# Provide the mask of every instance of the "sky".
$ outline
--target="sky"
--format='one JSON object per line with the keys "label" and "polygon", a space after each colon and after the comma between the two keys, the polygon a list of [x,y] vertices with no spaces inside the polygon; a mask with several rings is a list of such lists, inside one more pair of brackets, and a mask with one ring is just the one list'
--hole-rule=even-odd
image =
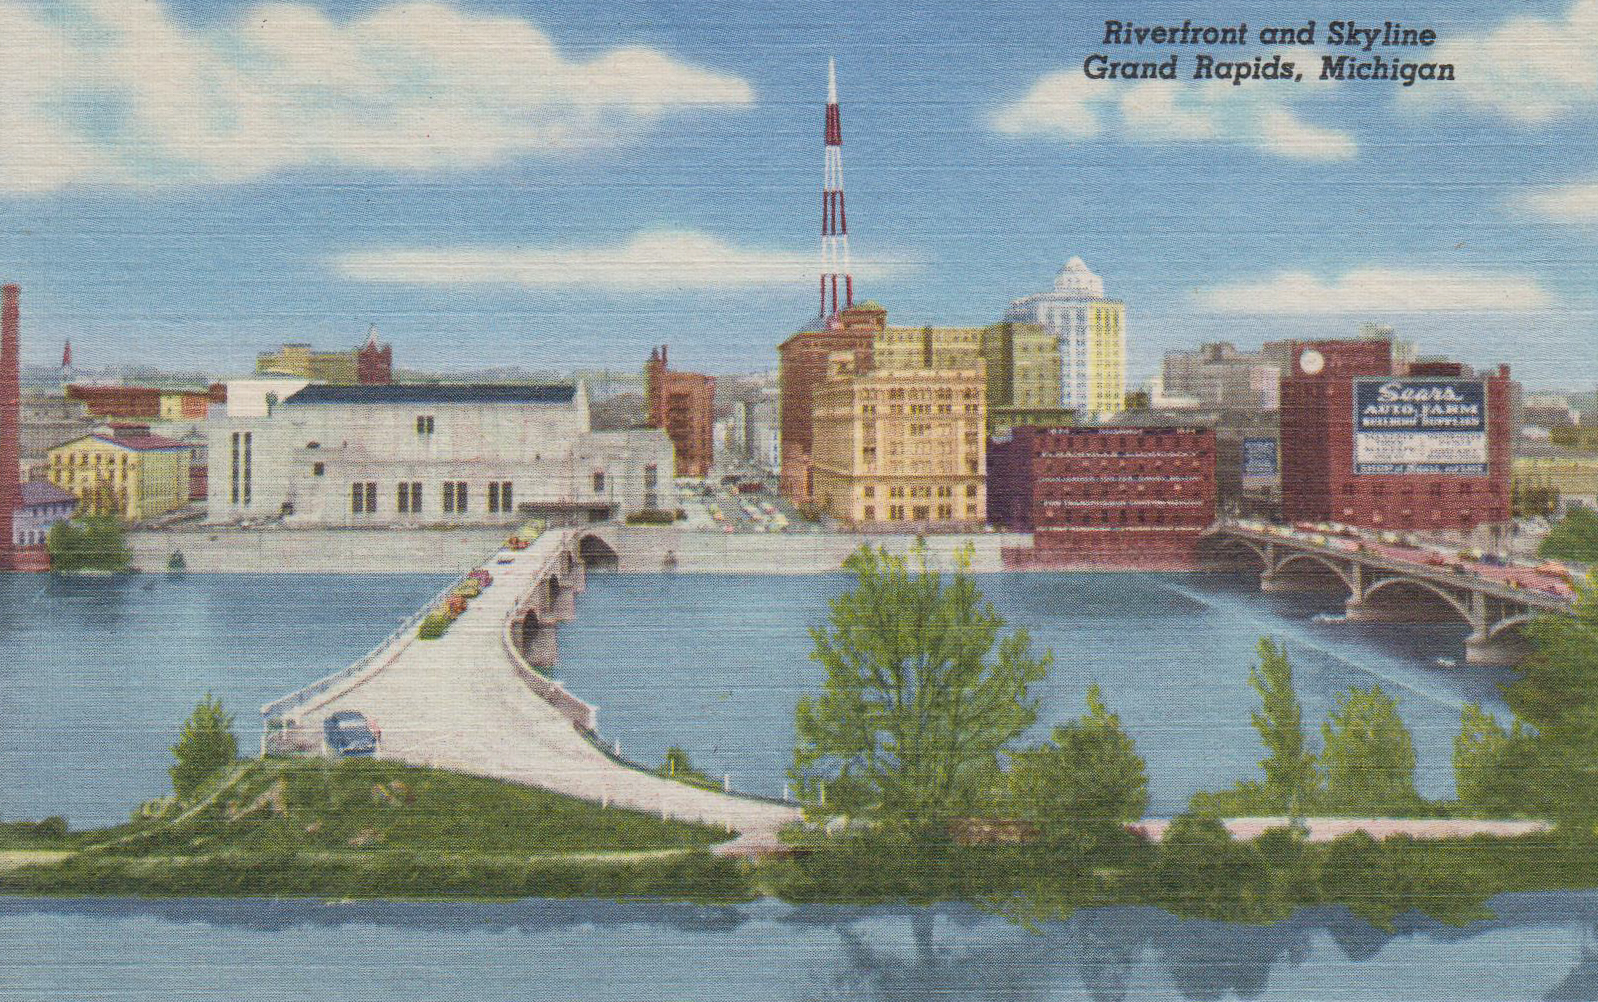
{"label": "sky", "polygon": [[[1135,380],[1154,373],[1164,352],[1224,338],[1248,349],[1273,338],[1353,335],[1364,320],[1391,324],[1423,350],[1485,364],[1507,361],[1530,387],[1591,389],[1598,372],[1598,0],[1504,4],[1408,1],[1403,22],[1437,31],[1436,47],[1382,51],[1385,58],[1454,63],[1455,83],[1317,82],[1328,16],[1379,26],[1392,6],[1222,2],[1202,5],[1041,2],[678,3],[360,2],[251,3],[126,0],[0,0],[0,275],[23,284],[25,364],[54,365],[68,336],[83,368],[141,364],[227,375],[248,372],[255,354],[287,340],[353,347],[374,323],[405,369],[640,367],[652,344],[669,343],[674,366],[724,374],[774,367],[776,344],[815,314],[826,60],[836,58],[856,295],[885,303],[895,324],[983,324],[999,319],[1010,299],[1045,289],[1068,257],[1081,256],[1127,306],[1129,368]],[[1143,23],[1292,24],[1318,18],[1318,46],[1248,46],[1243,56],[1282,54],[1306,71],[1303,83],[1188,81],[1195,50],[1103,46],[1106,17]],[[1182,55],[1179,81],[1089,81],[1084,57],[1105,50],[1124,60]]]}

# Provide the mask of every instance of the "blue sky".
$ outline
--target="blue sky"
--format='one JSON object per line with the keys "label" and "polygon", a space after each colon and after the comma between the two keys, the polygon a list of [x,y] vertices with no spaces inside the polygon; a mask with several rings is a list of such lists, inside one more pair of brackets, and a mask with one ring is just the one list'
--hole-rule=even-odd
{"label": "blue sky", "polygon": [[[884,301],[896,322],[979,324],[998,318],[1009,299],[1046,287],[1067,256],[1080,255],[1128,305],[1132,373],[1150,374],[1164,351],[1222,337],[1250,347],[1273,337],[1349,335],[1364,320],[1388,321],[1429,350],[1481,363],[1508,360],[1529,384],[1588,389],[1598,370],[1598,0],[1515,5],[1410,2],[1405,23],[1435,28],[1441,44],[1399,58],[1454,60],[1459,82],[1407,89],[1384,83],[1207,85],[1085,81],[1079,67],[1123,5],[1042,3],[586,3],[263,4],[0,0],[0,33],[13,40],[0,80],[10,98],[0,110],[0,271],[24,285],[26,362],[52,363],[69,335],[84,366],[141,362],[227,373],[247,370],[256,351],[287,339],[353,345],[374,322],[407,367],[640,365],[652,343],[670,343],[675,364],[726,374],[774,365],[774,345],[813,313],[826,57],[838,58],[851,234],[861,295]],[[1379,24],[1391,7],[1210,4],[1208,22],[1297,23],[1318,12]],[[1191,6],[1136,5],[1145,25],[1194,17]],[[1254,45],[1247,55],[1282,52],[1314,70],[1317,54]]]}

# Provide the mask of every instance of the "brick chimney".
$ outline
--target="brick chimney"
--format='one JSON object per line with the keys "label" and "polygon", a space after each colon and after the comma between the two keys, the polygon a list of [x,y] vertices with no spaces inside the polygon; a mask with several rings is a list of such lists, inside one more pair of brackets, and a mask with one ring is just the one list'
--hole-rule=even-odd
{"label": "brick chimney", "polygon": [[0,290],[0,571],[16,569],[13,541],[14,514],[20,500],[20,336],[19,309],[20,287],[14,284],[6,284]]}

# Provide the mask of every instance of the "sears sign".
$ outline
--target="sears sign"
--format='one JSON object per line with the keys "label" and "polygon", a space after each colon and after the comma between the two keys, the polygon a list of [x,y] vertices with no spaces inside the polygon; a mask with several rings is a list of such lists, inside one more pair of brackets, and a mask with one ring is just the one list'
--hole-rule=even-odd
{"label": "sears sign", "polygon": [[1486,475],[1488,467],[1485,382],[1478,380],[1447,378],[1391,378],[1379,377],[1354,380],[1354,470],[1356,474],[1451,474]]}

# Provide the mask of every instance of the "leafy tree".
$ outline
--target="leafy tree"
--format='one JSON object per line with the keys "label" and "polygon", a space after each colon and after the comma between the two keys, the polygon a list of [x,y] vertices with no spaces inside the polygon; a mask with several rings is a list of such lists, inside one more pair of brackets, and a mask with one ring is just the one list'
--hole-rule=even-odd
{"label": "leafy tree", "polygon": [[1524,788],[1526,800],[1532,800],[1557,819],[1589,825],[1598,820],[1598,583],[1591,579],[1577,586],[1577,597],[1569,616],[1543,616],[1526,627],[1534,652],[1523,662],[1521,678],[1505,688],[1506,699],[1517,718],[1536,730]]}
{"label": "leafy tree", "polygon": [[78,521],[61,521],[52,526],[46,538],[46,548],[51,558],[51,569],[65,574],[88,570],[121,571],[127,569],[131,559],[120,520],[111,515],[89,515]]}
{"label": "leafy tree", "polygon": [[1148,804],[1148,785],[1144,762],[1136,751],[1133,739],[1122,729],[1119,717],[1107,710],[1097,684],[1087,689],[1088,714],[1054,729],[1051,741],[1014,755],[1009,784],[1020,817],[1036,825],[1041,841],[1056,848],[1075,843],[1091,845],[1106,835],[1120,832],[1122,823],[1140,819]]}
{"label": "leafy tree", "polygon": [[1261,790],[1271,807],[1297,817],[1313,803],[1319,794],[1320,782],[1314,755],[1307,748],[1302,719],[1302,709],[1294,689],[1292,668],[1284,648],[1268,638],[1261,638],[1258,647],[1260,663],[1251,667],[1249,681],[1261,700],[1261,708],[1252,714],[1251,720],[1269,754],[1259,762],[1266,778]]}
{"label": "leafy tree", "polygon": [[1491,816],[1512,815],[1526,810],[1531,801],[1526,781],[1534,750],[1530,735],[1524,731],[1521,720],[1516,719],[1507,733],[1493,714],[1484,711],[1479,704],[1468,704],[1462,709],[1460,733],[1455,737],[1453,758],[1458,801],[1467,809]]}
{"label": "leafy tree", "polygon": [[815,645],[812,657],[827,670],[823,692],[800,698],[796,711],[797,742],[791,774],[816,817],[851,815],[894,825],[938,825],[981,804],[997,782],[998,756],[1036,720],[1036,702],[1028,697],[1028,686],[1045,677],[1053,655],[1034,656],[1024,629],[999,640],[1004,621],[976,588],[968,572],[968,554],[950,579],[927,567],[924,551],[918,551],[919,569],[912,572],[905,558],[863,546],[844,563],[856,575],[856,586],[833,600],[829,622],[810,631]]}
{"label": "leafy tree", "polygon": [[177,797],[181,800],[189,798],[215,773],[233,764],[237,760],[238,744],[232,729],[235,716],[225,711],[220,701],[207,694],[183,725],[178,742],[171,748],[176,760],[169,770]]}
{"label": "leafy tree", "polygon": [[1544,557],[1567,560],[1585,564],[1598,563],[1598,512],[1583,505],[1569,505],[1564,517],[1554,524],[1549,534],[1540,545],[1539,554]]}
{"label": "leafy tree", "polygon": [[1416,757],[1411,736],[1397,712],[1397,701],[1385,694],[1377,684],[1369,689],[1352,688],[1339,699],[1338,707],[1322,728],[1324,747],[1320,758],[1325,770],[1326,787],[1323,804],[1329,809],[1365,815],[1405,815],[1413,812],[1423,803],[1414,786]]}

